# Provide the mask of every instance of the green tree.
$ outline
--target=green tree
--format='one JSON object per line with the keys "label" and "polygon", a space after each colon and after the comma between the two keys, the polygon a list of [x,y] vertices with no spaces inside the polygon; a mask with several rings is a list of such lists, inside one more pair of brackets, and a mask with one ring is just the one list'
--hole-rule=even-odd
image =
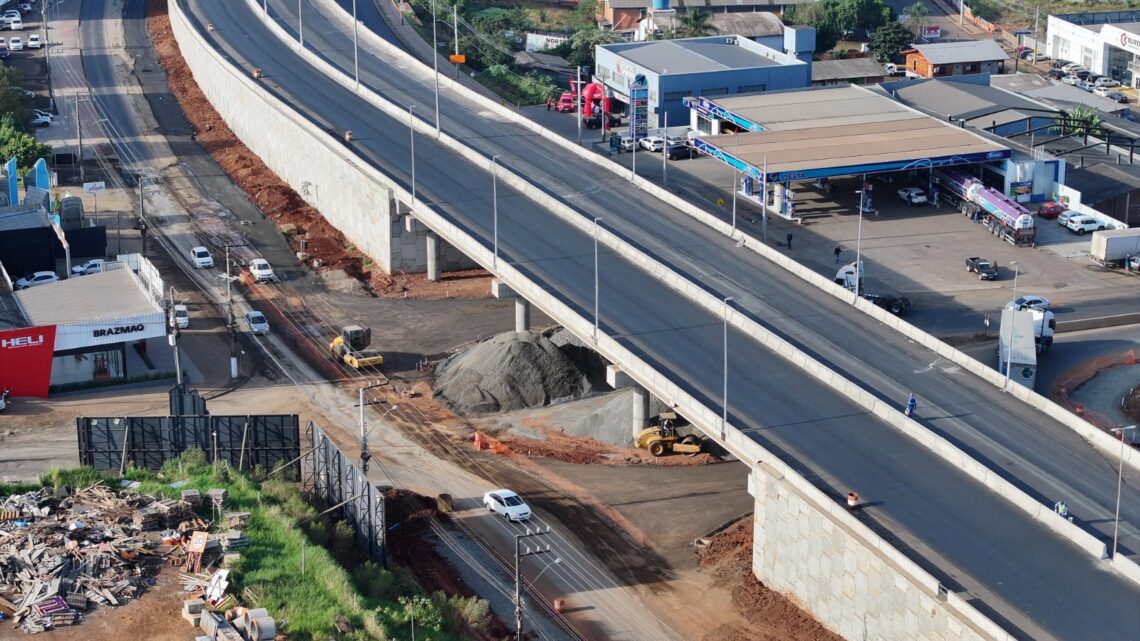
{"label": "green tree", "polygon": [[816,53],[832,50],[837,43],[842,33],[838,20],[838,0],[819,0],[812,3],[793,6],[786,10],[783,19],[786,24],[812,26],[816,31]]}
{"label": "green tree", "polygon": [[30,122],[32,114],[33,102],[32,98],[25,93],[21,71],[12,67],[0,67],[0,114],[10,115],[21,131],[30,131]]}
{"label": "green tree", "polygon": [[1063,134],[1070,134],[1099,136],[1103,134],[1101,118],[1095,109],[1086,105],[1078,105],[1069,111],[1068,116],[1061,130]]}
{"label": "green tree", "polygon": [[881,62],[889,62],[895,60],[900,52],[910,47],[913,42],[914,34],[901,23],[894,21],[879,28],[870,42],[868,48],[872,55]]}
{"label": "green tree", "polygon": [[913,33],[917,34],[926,21],[929,16],[929,12],[925,5],[920,2],[915,2],[914,4],[907,7],[903,10],[904,21]]}
{"label": "green tree", "polygon": [[685,38],[706,36],[715,33],[715,29],[709,22],[710,15],[706,12],[691,6],[681,18],[675,30],[678,37]]}
{"label": "green tree", "polygon": [[860,28],[869,30],[877,28],[884,24],[885,20],[884,10],[885,6],[881,0],[840,0],[835,7],[835,13],[837,26],[844,30]]}
{"label": "green tree", "polygon": [[22,127],[18,126],[14,115],[10,113],[4,115],[0,122],[0,158],[6,159],[16,157],[18,165],[18,170],[21,175],[30,170],[34,163],[40,158],[51,159],[52,147],[40,143]]}
{"label": "green tree", "polygon": [[622,41],[622,37],[617,33],[605,31],[593,27],[577,31],[570,40],[570,51],[566,57],[571,66],[588,66],[592,68],[594,64],[595,46],[605,44],[610,44]]}
{"label": "green tree", "polygon": [[581,0],[572,13],[571,22],[571,26],[580,29],[596,25],[597,18],[596,14],[597,8],[597,0]]}

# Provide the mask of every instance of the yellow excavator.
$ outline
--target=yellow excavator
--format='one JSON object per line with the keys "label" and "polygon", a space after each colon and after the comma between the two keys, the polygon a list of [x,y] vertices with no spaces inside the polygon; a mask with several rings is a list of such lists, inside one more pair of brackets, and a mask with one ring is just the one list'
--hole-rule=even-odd
{"label": "yellow excavator", "polygon": [[382,365],[384,361],[382,354],[379,350],[368,350],[371,340],[371,332],[370,328],[353,325],[344,327],[340,335],[333,339],[328,348],[332,358],[343,362],[354,369]]}
{"label": "yellow excavator", "polygon": [[676,425],[678,418],[675,412],[662,412],[655,420],[656,424],[641,430],[635,438],[635,447],[648,450],[653,456],[661,456],[671,453],[695,454],[700,452],[702,448],[702,440],[697,435],[686,435],[682,437],[678,435]]}

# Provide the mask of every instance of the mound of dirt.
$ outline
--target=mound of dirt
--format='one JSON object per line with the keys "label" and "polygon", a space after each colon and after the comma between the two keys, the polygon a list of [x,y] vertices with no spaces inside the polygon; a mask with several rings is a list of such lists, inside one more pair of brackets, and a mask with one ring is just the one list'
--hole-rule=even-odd
{"label": "mound of dirt", "polygon": [[530,332],[518,333],[511,331],[492,337],[446,359],[436,367],[434,397],[441,398],[459,415],[477,415],[535,407],[580,397],[592,389],[591,383],[571,358],[546,336]]}

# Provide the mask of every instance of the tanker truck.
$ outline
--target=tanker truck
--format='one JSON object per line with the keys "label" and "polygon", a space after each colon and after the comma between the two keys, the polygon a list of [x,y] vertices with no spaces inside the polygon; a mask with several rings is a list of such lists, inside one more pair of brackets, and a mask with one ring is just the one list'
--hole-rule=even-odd
{"label": "tanker truck", "polygon": [[980,216],[987,229],[993,234],[1017,246],[1035,247],[1036,231],[1032,214],[1020,204],[1000,191],[986,186],[978,179],[953,169],[934,170],[933,177],[934,182],[944,189],[951,198],[957,202],[959,210],[967,216],[976,219]]}

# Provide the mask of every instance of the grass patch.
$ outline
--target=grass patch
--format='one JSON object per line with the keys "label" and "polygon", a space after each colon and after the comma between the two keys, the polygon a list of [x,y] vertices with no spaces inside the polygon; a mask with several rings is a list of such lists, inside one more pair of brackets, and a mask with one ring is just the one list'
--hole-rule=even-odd
{"label": "grass patch", "polygon": [[[248,587],[259,596],[259,603],[246,605],[267,608],[275,619],[285,622],[279,627],[292,641],[324,641],[330,638],[363,641],[367,639],[411,640],[411,619],[415,618],[416,638],[437,641],[457,641],[487,634],[491,621],[486,601],[441,594],[425,595],[405,568],[386,570],[362,557],[348,524],[325,517],[316,518],[318,510],[306,501],[297,484],[278,480],[255,480],[223,466],[207,464],[205,452],[194,450],[166,463],[161,473],[130,469],[124,478],[138,482],[139,493],[178,499],[184,489],[197,488],[204,497],[208,489],[223,487],[228,491],[226,511],[248,511],[251,517],[245,531],[249,541],[231,575],[230,594],[239,595]],[[39,484],[0,485],[0,496],[39,488],[86,487],[102,481],[114,489],[122,482],[117,476],[82,468],[54,470],[42,476]],[[338,619],[349,623],[354,631],[341,635],[333,627]],[[205,506],[202,516],[210,519],[209,506]]]}

